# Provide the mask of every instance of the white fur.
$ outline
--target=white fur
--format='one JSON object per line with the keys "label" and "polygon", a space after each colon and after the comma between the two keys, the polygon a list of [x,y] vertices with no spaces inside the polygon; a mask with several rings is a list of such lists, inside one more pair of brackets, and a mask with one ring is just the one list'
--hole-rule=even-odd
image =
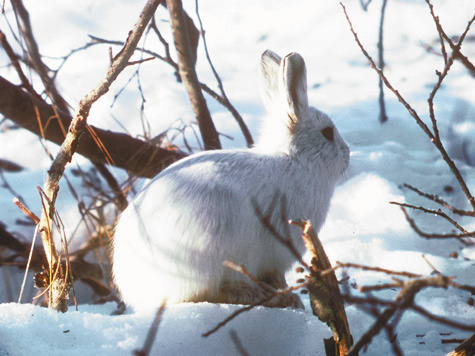
{"label": "white fur", "polygon": [[[114,247],[113,266],[115,281],[125,303],[137,310],[158,307],[165,298],[170,303],[201,301],[248,304],[259,300],[265,293],[242,275],[223,266],[225,260],[241,264],[255,276],[276,288],[285,288],[285,273],[295,261],[291,253],[265,229],[255,213],[255,203],[265,212],[269,209],[274,197],[285,196],[286,206],[275,205],[272,221],[276,228],[283,233],[284,227],[281,221],[281,209],[285,209],[290,219],[310,219],[317,232],[324,222],[336,182],[349,164],[349,150],[328,116],[308,105],[305,63],[300,55],[292,52],[282,60],[274,52],[266,51],[262,56],[260,75],[262,95],[269,113],[259,142],[251,149],[210,151],[193,155],[170,166],[150,182],[123,213],[116,228]],[[296,296],[288,296],[268,302],[268,306],[300,306]],[[305,251],[298,228],[291,228],[292,241],[301,253]],[[334,133],[333,141],[326,139],[321,130],[332,126]]]}

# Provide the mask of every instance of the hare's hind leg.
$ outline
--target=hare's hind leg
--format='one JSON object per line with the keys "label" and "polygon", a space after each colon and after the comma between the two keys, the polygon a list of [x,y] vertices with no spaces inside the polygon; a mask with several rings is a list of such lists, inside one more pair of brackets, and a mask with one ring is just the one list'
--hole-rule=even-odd
{"label": "hare's hind leg", "polygon": [[216,303],[239,304],[243,304],[247,305],[256,303],[267,307],[284,308],[289,307],[297,309],[303,309],[304,307],[298,295],[292,292],[284,293],[276,293],[276,290],[288,288],[284,277],[279,271],[263,273],[259,276],[259,280],[264,283],[257,284],[250,281],[246,282],[241,281],[232,283],[228,282],[222,283],[219,290],[219,294],[214,296],[204,295],[199,299],[205,301]]}
{"label": "hare's hind leg", "polygon": [[[281,308],[290,307],[296,309],[304,309],[303,303],[297,293],[290,292],[279,294],[267,302],[262,304],[269,307],[277,307]],[[259,280],[263,282],[277,290],[283,290],[288,288],[285,278],[284,274],[276,270],[270,272],[268,271],[259,275]]]}

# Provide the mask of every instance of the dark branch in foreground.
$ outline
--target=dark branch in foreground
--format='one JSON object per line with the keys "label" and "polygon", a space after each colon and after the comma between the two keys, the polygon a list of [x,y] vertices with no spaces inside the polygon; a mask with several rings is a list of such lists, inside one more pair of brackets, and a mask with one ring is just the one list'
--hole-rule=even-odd
{"label": "dark branch in foreground", "polygon": [[190,39],[187,31],[187,27],[185,17],[181,0],[167,0],[167,7],[170,13],[170,22],[178,57],[178,66],[181,79],[185,85],[191,105],[195,114],[200,130],[204,145],[206,150],[219,149],[221,145],[217,131],[213,122],[199,83],[195,69],[195,63],[193,54],[191,50]]}
{"label": "dark branch in foreground", "polygon": [[[77,152],[94,162],[108,164],[125,169],[134,175],[145,177],[153,177],[170,164],[186,156],[186,154],[176,150],[169,150],[155,146],[125,134],[104,130],[88,125],[88,129],[82,136],[78,146]],[[56,110],[50,105],[26,92],[19,87],[0,77],[0,113],[24,128],[45,139],[61,145],[65,137],[63,129],[69,127],[72,118],[69,114]],[[59,118],[55,113],[59,113]]]}
{"label": "dark branch in foreground", "polygon": [[[328,325],[332,332],[334,338],[325,340],[325,347],[335,351],[335,355],[346,355],[352,347],[353,341],[348,322],[342,296],[340,292],[336,276],[334,271],[321,242],[311,223],[308,221],[290,221],[291,224],[302,229],[302,235],[305,245],[311,256],[311,265],[309,269],[310,274],[307,278],[307,287],[310,297],[310,302],[313,313],[320,320]],[[357,356],[357,351],[353,355]]]}

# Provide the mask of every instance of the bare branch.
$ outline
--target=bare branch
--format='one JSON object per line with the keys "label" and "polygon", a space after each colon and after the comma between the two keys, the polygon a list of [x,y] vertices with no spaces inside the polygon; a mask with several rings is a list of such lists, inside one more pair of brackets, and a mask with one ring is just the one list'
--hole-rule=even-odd
{"label": "bare branch", "polygon": [[[454,175],[468,200],[474,212],[475,212],[475,199],[472,195],[461,174],[454,162],[448,155],[439,137],[438,129],[433,110],[433,99],[443,80],[446,76],[453,62],[453,56],[449,58],[445,67],[443,73],[439,73],[439,79],[429,97],[429,109],[434,132],[432,132],[429,128],[421,119],[417,113],[401,95],[391,84],[385,76],[380,68],[378,68],[371,56],[368,53],[360,41],[357,34],[354,29],[348,14],[344,5],[340,3],[342,7],[354,38],[364,55],[370,63],[372,67],[378,74],[383,81],[387,88],[391,90],[413,118],[414,118],[416,122],[426,134],[430,140],[436,147]],[[475,21],[475,15],[468,24],[464,34],[459,41],[458,45],[460,46],[473,21]]]}
{"label": "bare branch", "polygon": [[201,90],[195,69],[194,59],[190,50],[190,44],[181,0],[167,0],[167,4],[170,14],[170,19],[175,45],[177,50],[179,70],[180,76],[184,83],[187,90],[189,99],[198,122],[204,145],[206,150],[217,149],[221,148],[220,140]]}
{"label": "bare branch", "polygon": [[42,81],[46,91],[51,97],[54,104],[60,110],[64,112],[69,112],[69,106],[62,96],[59,93],[53,81],[49,75],[50,70],[44,63],[39,52],[39,49],[33,34],[32,27],[29,19],[29,15],[21,0],[12,0],[11,3],[16,15],[18,24],[22,34],[22,36],[26,43],[27,49],[27,55],[30,59],[33,67],[40,77]]}
{"label": "bare branch", "polygon": [[216,327],[210,330],[202,335],[203,337],[207,337],[214,333],[224,326],[232,320],[242,313],[252,309],[257,306],[264,305],[269,301],[297,290],[303,287],[307,286],[307,283],[301,284],[293,287],[289,287],[285,289],[281,290],[282,289],[277,290],[265,282],[260,280],[254,276],[241,265],[237,265],[229,261],[224,261],[223,265],[233,270],[246,276],[255,284],[265,292],[265,296],[259,300],[247,306],[237,310],[228,317],[221,322],[216,325]]}
{"label": "bare branch", "polygon": [[336,263],[336,267],[334,268],[353,268],[360,269],[366,271],[370,271],[381,272],[390,275],[394,275],[407,277],[412,278],[417,278],[422,277],[422,275],[406,272],[394,271],[378,267],[374,267],[368,266],[352,263],[342,263],[337,261]]}
{"label": "bare branch", "polygon": [[440,210],[436,210],[425,208],[421,206],[415,206],[410,204],[402,203],[395,202],[391,201],[390,204],[397,205],[401,207],[410,208],[415,210],[419,210],[424,212],[427,213],[439,216],[445,219],[455,227],[463,233],[467,233],[467,231],[454,220],[451,218],[446,214]]}
{"label": "bare branch", "polygon": [[236,347],[237,351],[239,352],[241,356],[249,356],[249,354],[244,347],[235,330],[233,328],[229,333],[233,342]]}
{"label": "bare branch", "polygon": [[[403,283],[403,287],[397,297],[395,303],[390,303],[386,309],[382,312],[371,327],[367,331],[351,348],[347,355],[349,356],[356,355],[365,345],[369,344],[374,337],[387,325],[392,317],[400,310],[405,310],[412,307],[413,305],[415,295],[422,289],[428,287],[432,287],[447,288],[451,279],[441,276],[434,277],[411,279]],[[363,300],[363,302],[368,301],[368,297]]]}
{"label": "bare branch", "polygon": [[445,325],[461,330],[468,331],[475,331],[475,324],[470,325],[470,324],[461,323],[454,320],[448,319],[431,313],[423,308],[414,304],[410,306],[410,309],[424,316],[428,319],[439,323]]}
{"label": "bare branch", "polygon": [[[383,29],[385,13],[387,2],[387,0],[383,0],[381,9],[380,22],[378,42],[378,56],[379,68],[383,71],[385,65],[384,61],[384,57],[383,52],[384,54],[383,43]],[[380,115],[380,122],[383,123],[388,120],[386,110],[384,98],[384,87],[382,79],[379,77],[379,93]]]}
{"label": "bare branch", "polygon": [[166,305],[166,301],[164,301],[159,308],[156,313],[153,321],[148,331],[147,336],[142,349],[134,351],[134,355],[141,356],[145,356],[149,355],[161,321],[161,319],[165,310]]}
{"label": "bare branch", "polygon": [[360,41],[358,36],[354,29],[348,14],[347,13],[346,8],[341,2],[340,4],[342,7],[351,31],[357,43],[364,55],[370,63],[372,68],[377,72],[388,89],[394,93],[397,98],[405,107],[408,111],[415,119],[417,123],[421,128],[429,137],[433,141],[433,134],[424,122],[420,118],[417,113],[410,105],[395,88],[391,84],[366,50]]}
{"label": "bare branch", "polygon": [[[108,164],[128,170],[131,174],[146,177],[153,177],[170,164],[186,156],[183,152],[176,150],[168,150],[140,140],[123,133],[117,133],[87,125],[88,130],[84,132],[77,147],[77,152],[95,162]],[[68,113],[55,111],[53,107],[37,96],[32,95],[24,91],[19,87],[0,77],[0,112],[7,117],[24,128],[61,146],[65,137],[64,130],[71,124],[72,118]]]}
{"label": "bare branch", "polygon": [[13,201],[20,209],[23,213],[31,219],[32,219],[35,224],[38,224],[40,220],[38,216],[37,216],[22,203],[18,198],[14,198]]}
{"label": "bare branch", "polygon": [[114,176],[111,174],[105,165],[98,163],[94,163],[94,165],[98,171],[106,181],[112,190],[116,197],[116,205],[120,211],[124,211],[128,204],[126,196],[123,192]]}
{"label": "bare branch", "polygon": [[[388,270],[377,267],[371,267],[354,264],[344,264],[337,262],[337,267],[349,267],[380,272],[390,275],[408,277],[411,279],[407,280],[402,280],[393,278],[394,283],[380,284],[373,286],[363,286],[358,289],[364,292],[387,289],[400,288],[401,290],[394,301],[383,300],[369,296],[363,297],[356,297],[352,296],[348,293],[343,296],[346,302],[362,305],[362,309],[375,316],[376,320],[374,324],[367,331],[355,345],[348,355],[354,355],[366,345],[384,328],[389,335],[393,335],[394,328],[399,321],[403,313],[410,309],[431,320],[439,323],[463,330],[467,330],[471,331],[475,330],[475,325],[471,325],[459,322],[432,314],[424,309],[414,304],[414,299],[416,294],[423,289],[428,288],[446,288],[451,287],[463,290],[472,291],[475,287],[460,285],[454,282],[452,277],[446,277],[436,271],[436,276],[432,277],[422,277],[416,274]],[[381,314],[376,308],[378,306],[384,306],[385,308]],[[393,349],[396,353],[400,351],[396,350],[393,344]],[[371,307],[364,307],[368,305]]]}
{"label": "bare branch", "polygon": [[[219,94],[204,83],[199,83],[200,88],[230,112],[238,123],[249,147],[253,144],[253,139],[247,127],[238,111],[236,110],[227,97]],[[161,34],[156,24],[152,22],[151,27],[157,35],[164,46],[166,55],[163,56],[151,50],[140,47],[135,50],[148,54],[157,58],[173,67],[178,72],[178,64],[171,58],[168,44]],[[123,45],[125,42],[119,41],[109,40],[90,35],[89,36],[93,41],[90,45],[102,43],[102,44]],[[178,80],[181,80],[178,73]]]}
{"label": "bare branch", "polygon": [[178,64],[175,63],[171,57],[169,46],[168,42],[165,39],[161,34],[155,21],[155,17],[152,17],[151,24],[150,22],[150,27],[156,34],[160,41],[163,45],[165,50],[165,57],[161,57],[163,61],[167,62],[169,64],[173,67],[174,67],[177,72],[178,70]]}
{"label": "bare branch", "polygon": [[403,186],[415,192],[419,195],[424,197],[435,202],[449,210],[458,215],[465,216],[471,216],[475,217],[475,212],[471,211],[466,211],[458,209],[454,207],[436,195],[426,193],[408,184],[404,184]]}
{"label": "bare branch", "polygon": [[[288,249],[301,265],[305,267],[305,269],[310,270],[310,268],[306,262],[302,259],[302,255],[298,252],[296,248],[293,244],[290,235],[282,236],[277,230],[271,221],[272,215],[276,206],[279,196],[277,193],[273,198],[273,199],[265,216],[261,209],[258,205],[256,201],[252,201],[256,214],[265,228],[281,243]],[[287,227],[289,222],[285,215],[286,214],[285,205],[285,198],[286,197],[282,196],[280,201],[281,213],[281,221],[282,226]],[[288,233],[287,228],[286,231]]]}
{"label": "bare branch", "polygon": [[[411,227],[419,236],[430,239],[431,238],[455,238],[459,239],[467,237],[475,237],[475,230],[474,232],[470,232],[458,234],[434,234],[436,233],[431,234],[423,232],[417,225],[413,219],[411,218],[403,206],[401,208],[407,220]],[[463,240],[459,240],[462,241],[463,243]]]}

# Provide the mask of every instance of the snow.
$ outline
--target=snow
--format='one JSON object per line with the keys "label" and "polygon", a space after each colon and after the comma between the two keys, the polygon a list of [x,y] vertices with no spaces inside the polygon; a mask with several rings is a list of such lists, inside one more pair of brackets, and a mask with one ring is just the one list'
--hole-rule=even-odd
{"label": "snow", "polygon": [[[272,310],[260,307],[235,320],[224,330],[205,338],[201,336],[239,307],[204,303],[197,306],[188,303],[167,308],[161,321],[155,344],[152,350],[154,354],[167,355],[175,355],[179,353],[190,355],[229,355],[238,354],[229,334],[230,329],[234,329],[246,348],[255,355],[284,354],[305,354],[308,350],[322,350],[322,338],[308,338],[304,336],[310,331],[317,335],[330,335],[326,327],[303,311],[289,310]],[[59,314],[53,311],[29,305],[20,309],[10,304],[4,304],[1,309],[0,315],[4,316],[4,310],[10,318],[2,318],[2,340],[9,340],[4,345],[4,353],[12,355],[28,355],[37,354],[38,350],[52,350],[60,354],[66,352],[71,355],[87,355],[109,355],[126,354],[133,350],[141,348],[153,317],[149,315],[133,314],[111,317],[107,315],[116,307],[111,304],[100,307],[87,306],[80,312],[71,311],[66,314]],[[39,340],[18,351],[18,344],[23,344],[21,332],[26,325],[29,331],[28,339]],[[51,321],[54,325],[51,329],[45,330],[44,319]],[[4,323],[11,318],[15,318],[17,323]]]}
{"label": "snow", "polygon": [[[256,137],[263,110],[259,97],[256,74],[259,56],[267,47],[282,55],[292,51],[300,52],[306,60],[309,78],[309,99],[312,104],[331,115],[352,152],[350,169],[335,193],[330,213],[320,236],[331,261],[350,262],[429,275],[432,269],[422,255],[440,272],[456,277],[455,282],[473,285],[475,250],[453,240],[428,240],[420,238],[412,231],[400,209],[389,201],[439,208],[402,186],[406,183],[439,196],[458,207],[468,209],[468,205],[453,176],[433,146],[398,101],[386,90],[388,121],[384,126],[378,122],[377,77],[355,43],[338,2],[321,0],[279,1],[270,0],[230,2],[210,0],[200,2],[199,6],[211,56],[229,97]],[[154,315],[128,312],[119,316],[111,316],[115,304],[90,305],[84,296],[78,310],[62,314],[30,304],[8,303],[17,300],[22,276],[18,271],[2,267],[1,284],[11,286],[0,293],[0,355],[122,355],[142,347]],[[257,308],[240,315],[208,339],[201,336],[237,310],[239,306],[202,303],[167,306],[151,353],[159,355],[239,355],[229,333],[234,329],[249,355],[324,355],[323,339],[331,336],[330,330],[308,311]],[[428,123],[427,97],[437,79],[434,71],[442,69],[443,59],[425,52],[420,43],[438,48],[438,37],[425,1],[396,0],[388,2],[385,31],[386,74],[392,83]],[[86,43],[88,34],[115,40],[124,40],[141,10],[141,3],[124,1],[83,1],[74,5],[58,0],[39,3],[25,0],[42,53],[51,57],[64,55]],[[474,99],[475,83],[463,66],[456,62],[434,101],[444,144],[456,162],[471,190],[475,191],[474,143],[475,119]],[[176,82],[171,67],[153,60],[142,65],[140,79],[146,99],[144,113],[150,122],[152,135],[157,135],[169,127],[192,122],[193,115],[182,85]],[[50,163],[36,136],[20,130],[2,133],[0,157],[21,163],[26,169],[21,173],[4,173],[5,178],[35,212],[41,207],[35,185],[41,185]],[[125,126],[132,135],[143,134],[138,112],[142,103],[134,78],[112,106],[113,98],[138,68],[127,68],[106,96],[93,107],[89,122],[102,128],[119,131]],[[442,344],[441,339],[464,339],[471,333],[432,322],[412,312],[406,312],[397,328],[397,341],[406,356],[446,355],[456,344]],[[108,63],[108,45],[98,45],[72,56],[59,73],[57,81],[59,88],[73,107],[101,78]],[[417,294],[416,303],[435,314],[474,325],[475,308],[467,304],[469,292],[430,289]],[[374,1],[365,13],[357,1],[344,1],[354,26],[366,48],[376,58],[380,3]],[[434,1],[434,8],[449,35],[460,35],[475,10],[472,0]],[[245,142],[236,124],[227,111],[208,96],[207,100],[219,131],[232,136],[234,140],[223,138],[224,147],[245,147]],[[63,181],[59,199],[58,208],[70,237],[80,219],[76,207]],[[15,220],[23,217],[11,202],[13,194],[0,189],[0,218],[7,227],[25,233],[25,227],[15,225]],[[374,319],[353,305],[346,310],[355,340],[368,329]],[[452,227],[440,219],[418,212],[409,212],[425,232],[452,232]],[[390,281],[389,277],[371,272],[349,269],[349,285],[371,285]],[[364,355],[391,355],[391,346],[382,332],[373,341]],[[214,80],[200,46],[198,72],[200,79],[214,87]],[[168,39],[165,11],[160,10],[157,20]],[[462,50],[471,59],[475,53],[474,42],[467,41]],[[7,79],[18,82],[14,71],[4,66],[0,71]],[[468,229],[475,230],[474,219],[455,217]],[[196,19],[194,1],[185,1],[185,9]],[[390,290],[376,294],[382,298],[393,298],[398,291]],[[29,286],[21,301],[29,301],[34,293]],[[54,68],[61,61],[47,57],[46,62]],[[12,11],[6,3],[6,17],[13,24]],[[71,166],[88,163],[77,156]],[[146,45],[153,46],[155,40],[149,34]],[[80,244],[80,230],[71,245]],[[47,143],[53,155],[58,148]],[[298,277],[289,272],[289,281]],[[460,154],[464,146],[469,156]],[[115,169],[116,176],[123,177],[123,173]],[[8,61],[2,52],[2,63]],[[449,256],[457,251],[457,259]]]}

